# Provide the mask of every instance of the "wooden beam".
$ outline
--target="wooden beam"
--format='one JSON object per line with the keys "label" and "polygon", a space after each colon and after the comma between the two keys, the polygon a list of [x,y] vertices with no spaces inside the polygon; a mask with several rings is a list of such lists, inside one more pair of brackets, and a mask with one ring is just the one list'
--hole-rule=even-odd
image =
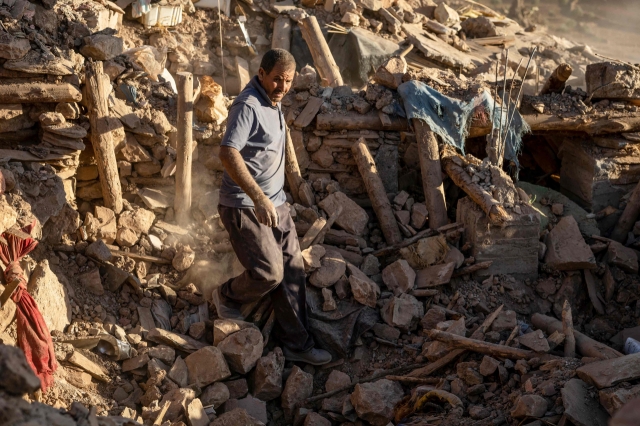
{"label": "wooden beam", "polygon": [[109,78],[103,71],[103,65],[101,61],[86,63],[85,68],[86,91],[88,99],[90,124],[91,128],[91,140],[97,164],[105,207],[112,209],[117,215],[123,210],[122,193],[110,124],[109,117],[108,97],[111,91],[111,83]]}
{"label": "wooden beam", "polygon": [[357,143],[352,146],[352,152],[363,180],[387,244],[391,245],[396,244],[401,242],[403,238],[394,215],[382,181],[378,173],[375,162],[369,151],[365,139],[361,138]]}
{"label": "wooden beam", "polygon": [[315,203],[315,198],[310,186],[302,177],[296,154],[294,145],[291,136],[289,128],[287,126],[286,131],[285,158],[285,173],[290,189],[294,201],[298,202],[306,207],[312,207]]}
{"label": "wooden beam", "polygon": [[77,102],[82,99],[82,95],[79,89],[68,83],[61,83],[57,84],[49,83],[27,83],[4,85],[0,83],[0,103],[5,104],[14,104],[18,100],[22,103],[48,103],[71,102]]}
{"label": "wooden beam", "polygon": [[177,74],[178,99],[177,112],[177,139],[176,172],[176,192],[174,200],[174,205],[176,221],[180,226],[187,226],[191,221],[191,179],[192,157],[192,137],[193,115],[193,77],[191,73],[185,72],[181,72]]}
{"label": "wooden beam", "polygon": [[344,84],[340,71],[335,61],[326,41],[315,16],[310,16],[299,21],[299,25],[301,29],[302,35],[308,46],[314,61],[315,67],[321,79],[321,86],[339,87]]}
{"label": "wooden beam", "polygon": [[425,202],[428,212],[429,228],[435,229],[448,224],[446,204],[445,200],[439,151],[438,144],[436,137],[427,124],[418,119],[412,119],[412,123],[414,127],[418,146],[423,188],[425,198]]}

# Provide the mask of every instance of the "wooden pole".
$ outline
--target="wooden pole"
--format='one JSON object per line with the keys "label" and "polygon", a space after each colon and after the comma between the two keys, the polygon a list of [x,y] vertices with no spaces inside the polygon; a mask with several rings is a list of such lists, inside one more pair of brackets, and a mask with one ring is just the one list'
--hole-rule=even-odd
{"label": "wooden pole", "polygon": [[272,42],[271,49],[279,48],[290,51],[291,43],[291,32],[292,28],[291,24],[291,20],[288,16],[284,15],[279,15],[275,20],[273,25]]}
{"label": "wooden pole", "polygon": [[397,223],[383,184],[377,170],[375,162],[370,153],[364,138],[360,138],[352,147],[352,152],[358,168],[363,180],[373,207],[381,227],[385,239],[389,245],[400,243],[403,238]]}
{"label": "wooden pole", "polygon": [[569,64],[563,63],[557,67],[549,77],[545,83],[541,91],[540,90],[540,95],[551,93],[561,93],[565,87],[567,81],[572,73],[572,68]]}
{"label": "wooden pole", "polygon": [[192,137],[193,115],[193,77],[191,73],[185,72],[178,72],[177,77],[178,98],[177,113],[177,139],[176,172],[176,190],[174,202],[174,206],[176,221],[180,226],[187,226],[191,221],[191,179],[192,157]]}
{"label": "wooden pole", "polygon": [[438,145],[436,137],[427,124],[418,119],[412,119],[412,123],[414,127],[419,151],[419,156],[422,178],[423,189],[425,197],[425,202],[428,212],[429,228],[436,229],[448,223],[445,197],[442,176],[442,172]]}
{"label": "wooden pole", "polygon": [[533,351],[514,348],[502,345],[494,344],[478,340],[468,338],[442,331],[433,329],[426,332],[431,340],[437,340],[448,344],[452,347],[460,349],[464,349],[497,357],[516,359],[527,359],[537,355]]}
{"label": "wooden pole", "polygon": [[82,99],[82,95],[79,89],[68,83],[60,83],[56,84],[52,83],[30,82],[32,83],[25,83],[0,84],[0,103],[48,103],[71,102],[78,102]]}
{"label": "wooden pole", "polygon": [[338,87],[344,85],[340,71],[335,61],[322,32],[315,16],[310,16],[299,21],[299,25],[301,29],[302,35],[308,46],[313,58],[315,67],[322,81],[322,86]]}
{"label": "wooden pole", "polygon": [[[604,359],[610,359],[623,356],[621,353],[600,342],[596,341],[574,329],[573,331],[575,338],[577,351],[583,356]],[[563,332],[563,325],[561,321],[551,317],[536,313],[531,318],[531,323],[537,328],[549,335],[556,331]]]}
{"label": "wooden pole", "polygon": [[566,299],[563,304],[562,313],[562,331],[565,336],[564,355],[566,357],[575,357],[576,353],[575,351],[576,343],[573,326],[572,315],[571,308],[569,303]]}
{"label": "wooden pole", "polygon": [[114,146],[111,133],[111,129],[108,119],[109,114],[108,97],[111,90],[111,83],[108,76],[103,73],[103,62],[89,62],[85,68],[86,91],[88,97],[89,115],[91,130],[91,139],[97,164],[105,207],[112,209],[118,215],[123,209],[122,191],[119,178]]}
{"label": "wooden pole", "polygon": [[315,203],[315,198],[312,190],[308,183],[303,179],[298,162],[297,157],[289,129],[287,126],[286,131],[285,158],[285,175],[289,185],[292,197],[293,197],[294,201],[306,207],[312,207]]}
{"label": "wooden pole", "polygon": [[612,232],[611,237],[614,240],[622,243],[626,242],[629,233],[633,228],[635,223],[640,215],[640,182],[635,187],[626,205],[624,210]]}

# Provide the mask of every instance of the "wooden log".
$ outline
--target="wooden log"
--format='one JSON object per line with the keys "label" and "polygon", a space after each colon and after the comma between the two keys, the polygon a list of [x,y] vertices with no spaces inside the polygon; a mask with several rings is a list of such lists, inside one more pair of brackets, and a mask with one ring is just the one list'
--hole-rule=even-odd
{"label": "wooden log", "polygon": [[533,357],[537,354],[532,351],[509,347],[502,345],[494,344],[460,336],[435,329],[427,331],[427,335],[433,340],[437,340],[446,343],[455,348],[464,349],[492,356],[513,359],[528,359]]}
{"label": "wooden log", "polygon": [[452,277],[459,277],[464,275],[468,275],[476,272],[480,270],[487,269],[492,265],[493,261],[485,261],[481,262],[465,267],[461,268],[453,273]]}
{"label": "wooden log", "polygon": [[364,138],[361,138],[352,148],[352,152],[363,180],[384,236],[388,244],[392,245],[401,242],[403,238],[394,215],[382,181],[378,173],[375,162],[368,149]]}
{"label": "wooden log", "polygon": [[392,381],[399,381],[405,383],[416,385],[425,385],[423,384],[434,385],[438,384],[444,379],[427,377],[428,378],[420,378],[407,376],[387,375],[385,378]]}
{"label": "wooden log", "polygon": [[191,221],[191,208],[192,196],[191,192],[192,146],[193,104],[193,77],[191,73],[185,72],[178,72],[177,77],[178,96],[177,115],[176,185],[176,192],[174,200],[174,206],[176,221],[180,226],[187,226]]}
{"label": "wooden log", "polygon": [[395,116],[390,117],[391,121],[391,126],[384,126],[377,112],[370,112],[366,114],[360,114],[356,112],[351,111],[343,113],[321,113],[316,116],[316,130],[336,131],[345,130],[373,130],[378,131],[382,130],[391,131],[406,131],[410,130],[406,119]]}
{"label": "wooden log", "polygon": [[78,88],[68,83],[61,83],[57,84],[51,83],[33,82],[31,83],[9,84],[0,84],[0,104],[15,104],[17,99],[21,103],[48,103],[71,102],[79,102],[82,98],[82,94]]}
{"label": "wooden log", "polygon": [[[602,343],[596,341],[581,333],[576,330],[573,331],[575,338],[577,351],[583,356],[588,357],[592,357],[602,359],[610,359],[624,356],[619,352]],[[556,331],[564,333],[562,322],[554,318],[536,313],[531,317],[531,321],[534,326],[549,335]]]}
{"label": "wooden log", "polygon": [[629,233],[633,228],[635,223],[640,216],[640,181],[635,187],[627,203],[623,212],[615,226],[611,236],[612,239],[621,243],[626,242]]}
{"label": "wooden log", "polygon": [[415,130],[419,153],[419,157],[425,201],[428,212],[428,216],[429,228],[435,229],[445,225],[448,223],[445,197],[444,193],[438,144],[436,137],[427,124],[418,119],[412,119],[412,123]]}
{"label": "wooden log", "polygon": [[346,261],[358,267],[363,263],[364,259],[360,254],[333,246],[325,244],[320,244],[322,247],[339,252]]}
{"label": "wooden log", "polygon": [[295,150],[289,129],[287,126],[286,133],[285,158],[285,173],[293,199],[297,202],[306,207],[310,207],[315,204],[315,199],[312,191],[309,185],[302,177]]}
{"label": "wooden log", "polygon": [[339,205],[338,207],[328,219],[320,231],[313,240],[311,244],[312,245],[320,244],[324,242],[325,236],[331,228],[337,219],[342,213],[343,209],[343,205]]}
{"label": "wooden log", "polygon": [[395,252],[400,249],[408,246],[414,243],[423,238],[427,238],[436,234],[437,232],[431,229],[426,229],[419,232],[414,236],[403,241],[403,242],[389,246],[383,248],[375,251],[372,254],[377,257],[384,257],[394,253]]}
{"label": "wooden log", "polygon": [[[465,353],[466,349],[455,349],[436,361],[429,364],[421,368],[415,370],[410,373],[409,376],[418,377],[428,376],[441,369],[461,355]],[[503,305],[500,305],[494,312],[487,316],[481,325],[472,333],[471,338],[478,340],[483,340],[486,332],[487,331],[503,309]]]}
{"label": "wooden log", "polygon": [[455,162],[456,157],[445,157],[443,160],[443,167],[445,171],[455,184],[463,190],[488,216],[492,223],[499,224],[503,223],[507,217],[507,213],[497,200],[494,199],[489,193],[476,183],[472,182],[471,178],[461,166]]}
{"label": "wooden log", "polygon": [[551,93],[561,93],[564,89],[567,81],[571,75],[573,70],[571,66],[567,63],[563,63],[557,67],[549,77],[545,83],[541,91],[540,90],[540,95]]}
{"label": "wooden log", "polygon": [[435,289],[417,289],[412,291],[409,293],[415,297],[429,297],[434,296],[439,293],[439,291]]}
{"label": "wooden log", "polygon": [[118,250],[110,249],[111,254],[113,255],[129,257],[132,259],[160,264],[171,264],[171,261],[166,259],[153,256],[145,255]]}
{"label": "wooden log", "polygon": [[313,242],[317,236],[321,231],[327,222],[324,218],[318,218],[300,241],[300,250],[304,250],[311,246]]}
{"label": "wooden log", "polygon": [[[627,133],[640,131],[640,114],[633,116],[588,118],[590,116],[580,116],[569,118],[560,118],[552,115],[528,113],[522,116],[534,133],[545,132],[582,132],[592,135],[598,135],[616,133]],[[368,130],[405,131],[409,130],[408,120],[400,117],[391,116],[392,125],[388,127],[383,126],[376,111],[361,115],[356,112],[348,112],[346,113],[326,113],[318,114],[316,118],[316,129],[332,131],[350,130],[354,131],[361,130]],[[468,138],[485,136],[491,132],[491,125],[479,125],[472,121]]]}
{"label": "wooden log", "polygon": [[85,69],[86,92],[88,97],[89,115],[91,130],[91,140],[97,164],[105,207],[112,209],[117,215],[123,210],[122,193],[114,147],[109,119],[108,97],[111,90],[111,83],[109,78],[103,71],[103,63],[97,61],[86,64]]}
{"label": "wooden log", "polygon": [[562,313],[562,332],[565,336],[564,356],[573,358],[576,354],[575,352],[576,342],[574,333],[571,308],[569,303],[566,299],[563,304]]}
{"label": "wooden log", "polygon": [[315,16],[310,16],[299,21],[298,23],[301,29],[302,35],[308,46],[314,61],[315,67],[322,81],[322,86],[338,87],[344,85],[340,71],[334,59]]}
{"label": "wooden log", "polygon": [[291,45],[291,33],[292,29],[291,20],[287,15],[279,15],[275,20],[273,25],[272,42],[271,49],[279,48],[290,51]]}

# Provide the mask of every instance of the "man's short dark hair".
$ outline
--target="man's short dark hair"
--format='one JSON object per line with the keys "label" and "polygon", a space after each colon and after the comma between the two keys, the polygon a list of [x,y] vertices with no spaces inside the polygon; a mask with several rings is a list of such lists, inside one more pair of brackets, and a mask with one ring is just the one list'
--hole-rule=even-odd
{"label": "man's short dark hair", "polygon": [[272,71],[276,64],[280,64],[287,69],[296,67],[295,59],[291,53],[283,49],[277,48],[270,50],[263,55],[260,66],[268,75]]}

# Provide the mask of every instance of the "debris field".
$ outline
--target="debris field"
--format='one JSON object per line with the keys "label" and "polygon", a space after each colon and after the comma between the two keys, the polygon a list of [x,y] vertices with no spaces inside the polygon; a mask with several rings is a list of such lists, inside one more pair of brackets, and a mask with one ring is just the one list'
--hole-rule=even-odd
{"label": "debris field", "polygon": [[[26,285],[50,332],[57,365],[52,386],[45,391],[19,346],[21,330],[6,263],[0,289],[0,425],[188,426],[300,425],[307,426],[492,425],[623,426],[637,424],[640,388],[640,66],[599,55],[589,48],[517,21],[519,16],[469,0],[226,0],[212,1],[6,0],[0,7],[0,246],[31,236],[38,245],[19,261]],[[230,104],[259,68],[262,55],[271,48],[285,48],[296,57],[297,74],[281,105],[287,123],[286,192],[305,264],[310,329],[317,346],[332,353],[332,363],[319,367],[287,361],[272,334],[275,313],[267,295],[244,321],[220,319],[212,302],[213,289],[242,272],[217,211],[223,167],[218,155]]]}

